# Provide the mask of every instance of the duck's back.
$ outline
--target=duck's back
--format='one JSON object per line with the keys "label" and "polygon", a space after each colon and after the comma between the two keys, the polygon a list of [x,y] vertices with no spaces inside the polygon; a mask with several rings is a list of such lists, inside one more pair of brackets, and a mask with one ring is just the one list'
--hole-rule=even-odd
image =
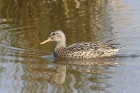
{"label": "duck's back", "polygon": [[115,47],[110,44],[106,43],[96,42],[98,43],[77,43],[73,44],[68,47],[60,49],[55,50],[54,52],[54,56],[56,56],[64,58],[94,58],[98,57],[111,56],[115,55],[118,50],[120,49],[116,47]]}

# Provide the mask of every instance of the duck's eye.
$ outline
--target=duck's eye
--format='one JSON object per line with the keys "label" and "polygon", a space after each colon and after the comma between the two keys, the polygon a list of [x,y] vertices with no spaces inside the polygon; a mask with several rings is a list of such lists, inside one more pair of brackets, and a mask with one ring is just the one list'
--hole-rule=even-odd
{"label": "duck's eye", "polygon": [[52,35],[55,35],[55,33],[52,33]]}

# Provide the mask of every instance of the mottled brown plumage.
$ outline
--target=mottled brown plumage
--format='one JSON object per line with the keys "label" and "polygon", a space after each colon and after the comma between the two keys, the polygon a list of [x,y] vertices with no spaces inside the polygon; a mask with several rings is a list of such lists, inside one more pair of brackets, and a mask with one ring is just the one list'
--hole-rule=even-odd
{"label": "mottled brown plumage", "polygon": [[70,58],[98,58],[108,56],[112,56],[116,54],[116,52],[121,48],[119,48],[107,43],[98,42],[94,43],[88,42],[90,43],[81,42],[83,43],[76,43],[71,45],[67,47],[66,46],[66,41],[65,34],[60,30],[55,30],[57,31],[52,31],[49,35],[47,39],[48,40],[46,40],[43,42],[39,44],[45,44],[46,42],[55,41],[57,44],[55,49],[53,53],[55,57]]}

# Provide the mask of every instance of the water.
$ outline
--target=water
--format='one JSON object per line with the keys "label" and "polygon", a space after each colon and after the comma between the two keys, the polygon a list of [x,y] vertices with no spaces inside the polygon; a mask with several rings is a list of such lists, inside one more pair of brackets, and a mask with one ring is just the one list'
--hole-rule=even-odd
{"label": "water", "polygon": [[[137,0],[120,0],[116,1],[106,0],[76,0],[70,1],[60,0],[58,1],[54,0],[26,1],[15,0],[6,2],[2,0],[0,2],[0,70],[0,93],[94,93],[139,93],[140,91],[139,86],[140,88],[140,62],[139,64],[140,56],[140,40],[139,42],[140,36],[140,2]],[[126,48],[119,51],[116,57],[105,58],[96,60],[89,59],[79,60],[70,60],[54,59],[51,54],[55,47],[55,43],[51,42],[45,45],[39,45],[39,43],[43,41],[52,30],[56,30],[59,29],[63,30],[66,35],[67,39],[67,45],[78,42],[101,41],[112,40],[113,43],[118,44],[118,46],[125,46]]]}

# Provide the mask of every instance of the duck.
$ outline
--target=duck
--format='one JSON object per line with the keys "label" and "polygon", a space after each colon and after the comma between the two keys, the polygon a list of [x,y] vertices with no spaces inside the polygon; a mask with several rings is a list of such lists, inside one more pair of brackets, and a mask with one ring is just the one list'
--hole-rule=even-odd
{"label": "duck", "polygon": [[65,58],[71,59],[86,58],[96,58],[94,59],[99,58],[108,57],[116,55],[116,54],[121,47],[117,47],[112,44],[111,44],[107,42],[86,42],[76,43],[71,45],[67,47],[66,44],[66,37],[63,31],[59,30],[57,30],[50,32],[50,33],[45,41],[44,41],[40,43],[41,45],[49,42],[54,41],[56,42],[56,46],[54,50],[53,55],[54,57]]}

